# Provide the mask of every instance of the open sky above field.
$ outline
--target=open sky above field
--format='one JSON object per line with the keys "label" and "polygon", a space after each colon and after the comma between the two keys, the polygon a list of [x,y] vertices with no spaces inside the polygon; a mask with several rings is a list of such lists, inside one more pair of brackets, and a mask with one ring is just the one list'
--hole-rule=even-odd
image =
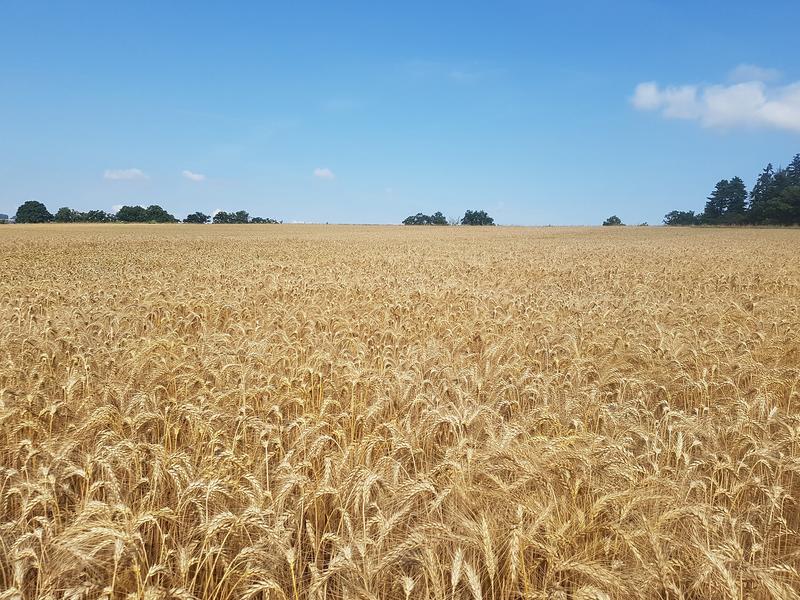
{"label": "open sky above field", "polygon": [[233,6],[179,3],[26,2],[0,4],[0,212],[11,213],[26,199],[42,200],[53,212],[59,207],[111,210],[121,204],[160,204],[181,218],[190,211],[239,210],[289,221],[396,223],[417,211],[462,215],[465,209],[485,209],[501,224],[596,224],[614,212],[626,222],[657,222],[671,209],[700,209],[717,180],[739,174],[749,186],[766,162],[785,163],[800,149],[800,61],[797,56],[797,3],[786,1],[762,5],[752,2],[578,2],[545,4],[530,2],[402,2],[389,9],[380,3],[239,3]]}

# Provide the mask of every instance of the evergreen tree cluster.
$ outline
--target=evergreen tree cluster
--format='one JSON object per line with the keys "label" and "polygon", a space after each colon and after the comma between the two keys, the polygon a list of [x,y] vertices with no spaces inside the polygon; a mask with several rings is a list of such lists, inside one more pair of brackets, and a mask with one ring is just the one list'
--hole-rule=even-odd
{"label": "evergreen tree cluster", "polygon": [[664,224],[669,225],[794,225],[800,224],[800,154],[796,154],[788,166],[775,171],[772,164],[768,164],[761,173],[749,194],[742,179],[738,177],[719,181],[708,198],[703,213],[697,214],[692,211],[670,211],[664,218]]}

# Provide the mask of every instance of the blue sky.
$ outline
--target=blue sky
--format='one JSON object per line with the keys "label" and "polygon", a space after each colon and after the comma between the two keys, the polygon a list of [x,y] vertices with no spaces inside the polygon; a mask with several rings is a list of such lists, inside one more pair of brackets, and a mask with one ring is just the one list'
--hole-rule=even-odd
{"label": "blue sky", "polygon": [[119,3],[0,1],[0,212],[13,213],[24,200],[39,199],[50,208],[105,209],[124,204],[160,204],[181,218],[190,211],[239,210],[289,221],[397,223],[410,213],[437,211],[456,217],[468,209],[486,209],[501,224],[596,224],[614,212],[626,222],[659,222],[668,209],[699,209],[717,180],[739,174],[749,186],[766,162],[785,163],[800,150],[800,59],[797,52],[796,2],[570,2],[405,2],[247,3],[151,2]]}

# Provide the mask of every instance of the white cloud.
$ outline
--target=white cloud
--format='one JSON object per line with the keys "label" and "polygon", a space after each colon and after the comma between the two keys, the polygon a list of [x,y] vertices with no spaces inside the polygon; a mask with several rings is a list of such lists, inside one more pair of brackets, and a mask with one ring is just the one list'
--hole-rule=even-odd
{"label": "white cloud", "polygon": [[334,173],[328,168],[315,168],[312,175],[316,178],[325,179],[331,180],[335,178]]}
{"label": "white cloud", "polygon": [[654,82],[647,82],[637,85],[632,101],[635,108],[642,110],[662,110],[665,117],[689,119],[698,117],[697,96],[697,87],[688,85],[677,87],[669,87],[662,89]]}
{"label": "white cloud", "polygon": [[206,176],[202,174],[193,172],[189,170],[182,170],[182,176],[187,179],[198,182],[206,180]]}
{"label": "white cloud", "polygon": [[781,73],[777,69],[765,68],[750,64],[740,64],[729,73],[729,80],[736,83],[755,81],[770,82],[780,79]]}
{"label": "white cloud", "polygon": [[218,209],[214,209],[211,214],[212,218],[218,214],[218,213],[223,212],[222,209],[216,208]]}
{"label": "white cloud", "polygon": [[662,102],[661,93],[656,82],[645,82],[637,85],[635,89],[634,94],[631,101],[635,108],[642,110],[651,110],[659,108]]}
{"label": "white cloud", "polygon": [[108,180],[144,180],[149,179],[149,176],[141,170],[137,168],[131,168],[127,169],[107,169],[104,173],[104,178]]}
{"label": "white cloud", "polygon": [[124,205],[117,204],[112,206],[112,211],[113,213],[117,213],[123,206]]}
{"label": "white cloud", "polygon": [[[782,86],[768,84],[765,80],[753,80],[734,84],[690,85],[660,87],[655,81],[637,84],[631,101],[634,107],[640,110],[658,111],[665,118],[674,119],[697,120],[702,126],[711,128],[758,127],[767,127],[786,130],[800,133],[800,81]],[[757,70],[750,73],[757,74]]]}

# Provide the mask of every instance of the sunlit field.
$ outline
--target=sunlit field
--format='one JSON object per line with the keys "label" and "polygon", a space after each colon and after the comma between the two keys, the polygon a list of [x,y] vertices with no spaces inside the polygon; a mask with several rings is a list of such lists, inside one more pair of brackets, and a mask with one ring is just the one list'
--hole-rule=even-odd
{"label": "sunlit field", "polygon": [[471,228],[259,225],[29,226],[0,227],[0,598],[506,599],[519,598],[564,600],[798,598],[800,575],[800,230],[640,228]]}

